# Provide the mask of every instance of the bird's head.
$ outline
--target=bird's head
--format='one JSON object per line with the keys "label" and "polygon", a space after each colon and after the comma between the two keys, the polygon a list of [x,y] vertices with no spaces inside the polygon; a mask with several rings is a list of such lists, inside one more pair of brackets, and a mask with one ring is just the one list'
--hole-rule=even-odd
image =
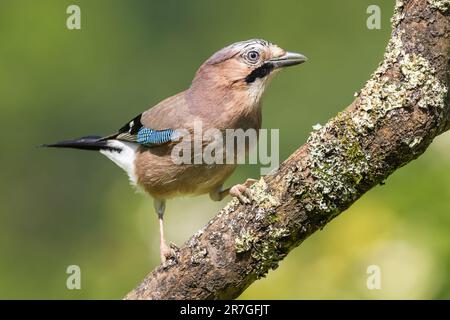
{"label": "bird's head", "polygon": [[308,60],[304,55],[297,53],[289,52],[265,40],[256,39],[239,42],[230,45],[218,51],[205,61],[198,71],[192,85],[200,84],[203,90],[218,88],[217,89],[237,91],[246,94],[250,99],[258,101],[264,91],[269,79],[278,71],[285,67],[300,64]]}

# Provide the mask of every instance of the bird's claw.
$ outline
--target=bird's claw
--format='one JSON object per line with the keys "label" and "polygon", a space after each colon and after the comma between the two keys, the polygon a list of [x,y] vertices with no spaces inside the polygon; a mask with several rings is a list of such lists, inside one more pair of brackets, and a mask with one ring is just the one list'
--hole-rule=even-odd
{"label": "bird's claw", "polygon": [[161,261],[163,264],[167,261],[176,258],[176,252],[180,251],[179,250],[178,248],[175,244],[171,243],[168,245],[164,242],[163,241],[160,245],[160,251]]}
{"label": "bird's claw", "polygon": [[231,196],[235,197],[243,204],[248,204],[252,202],[253,197],[253,193],[251,189],[249,187],[254,183],[258,181],[254,179],[247,179],[244,184],[238,184],[230,188],[229,193]]}

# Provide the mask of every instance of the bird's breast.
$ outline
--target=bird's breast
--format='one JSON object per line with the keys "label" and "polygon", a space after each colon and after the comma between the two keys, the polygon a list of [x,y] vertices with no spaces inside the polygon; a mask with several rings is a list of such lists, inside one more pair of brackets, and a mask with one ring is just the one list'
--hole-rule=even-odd
{"label": "bird's breast", "polygon": [[212,164],[176,163],[170,154],[166,154],[162,155],[149,148],[142,148],[136,153],[135,166],[135,170],[139,185],[150,194],[154,197],[166,199],[181,195],[195,195],[208,193],[220,186],[232,173],[236,166],[233,164]]}

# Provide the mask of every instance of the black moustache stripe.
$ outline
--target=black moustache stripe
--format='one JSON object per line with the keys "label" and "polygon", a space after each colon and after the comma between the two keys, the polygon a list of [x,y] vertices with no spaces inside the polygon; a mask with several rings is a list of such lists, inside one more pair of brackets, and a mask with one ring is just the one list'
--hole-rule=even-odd
{"label": "black moustache stripe", "polygon": [[246,76],[245,81],[248,84],[252,83],[258,78],[262,78],[268,75],[274,68],[273,64],[271,63],[266,63],[261,66],[253,70],[250,74]]}

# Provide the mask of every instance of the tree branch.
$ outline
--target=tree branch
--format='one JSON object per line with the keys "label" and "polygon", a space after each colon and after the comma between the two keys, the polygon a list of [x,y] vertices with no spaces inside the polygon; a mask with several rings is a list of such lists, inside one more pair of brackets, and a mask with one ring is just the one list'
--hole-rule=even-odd
{"label": "tree branch", "polygon": [[392,22],[393,31],[383,61],[351,105],[320,129],[313,132],[305,144],[292,154],[273,175],[266,176],[253,186],[254,200],[250,205],[241,205],[234,199],[215,217],[177,252],[177,259],[167,262],[150,273],[136,289],[128,294],[126,299],[235,299],[253,282],[277,266],[278,262],[310,235],[320,229],[369,190],[384,180],[395,170],[413,160],[423,153],[435,137],[450,127],[450,108],[448,91],[450,35],[449,0],[409,0],[397,2]]}

